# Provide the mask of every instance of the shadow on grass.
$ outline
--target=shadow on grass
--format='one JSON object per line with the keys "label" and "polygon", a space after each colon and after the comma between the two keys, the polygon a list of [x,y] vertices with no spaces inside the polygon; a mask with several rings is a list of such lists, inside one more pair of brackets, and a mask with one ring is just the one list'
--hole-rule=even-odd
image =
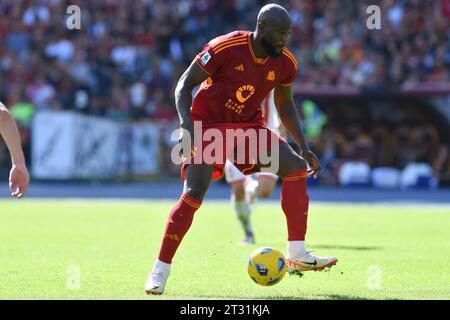
{"label": "shadow on grass", "polygon": [[336,245],[311,245],[312,250],[313,249],[317,248],[318,249],[331,249],[350,250],[364,251],[377,250],[383,250],[383,248],[382,247],[366,246],[354,246]]}
{"label": "shadow on grass", "polygon": [[259,297],[259,299],[276,300],[305,300],[309,301],[314,300],[374,300],[371,298],[369,298],[365,296],[356,296],[344,294],[317,294],[304,297],[306,296],[285,295],[287,296],[280,295],[264,297]]}
{"label": "shadow on grass", "polygon": [[327,294],[325,295],[321,295],[317,296],[318,299],[337,300],[370,300],[370,299],[366,297],[354,296],[349,295],[331,294]]}
{"label": "shadow on grass", "polygon": [[364,297],[353,296],[347,295],[343,295],[332,294],[328,295],[316,295],[307,297],[291,296],[270,296],[258,299],[267,300],[303,300],[307,301],[316,300],[369,300],[368,298]]}
{"label": "shadow on grass", "polygon": [[193,296],[187,296],[185,297],[179,296],[175,299],[191,299],[196,300],[196,299],[219,300],[251,300],[249,301],[258,300],[263,300],[286,301],[298,300],[305,301],[328,300],[373,300],[366,297],[358,296],[331,294],[312,295],[307,297],[303,296],[287,295],[285,296],[281,294],[280,295],[258,296],[235,296],[209,295],[200,295]]}
{"label": "shadow on grass", "polygon": [[372,300],[370,301],[379,300],[387,300],[385,299],[392,300],[400,300],[402,299],[394,298],[390,298],[392,297],[386,298],[381,298],[375,299],[371,298],[354,296],[344,295],[332,294],[328,294],[330,295],[322,295],[319,297],[324,297],[325,299],[334,300]]}
{"label": "shadow on grass", "polygon": [[[361,246],[339,245],[319,245],[309,244],[307,249],[313,250],[313,251],[317,249],[330,249],[345,250],[366,251],[384,250],[384,248],[383,247],[373,246]],[[276,242],[268,244],[266,245],[275,248],[281,248],[286,246],[285,242]],[[256,244],[252,246],[256,248],[261,246],[258,244]]]}

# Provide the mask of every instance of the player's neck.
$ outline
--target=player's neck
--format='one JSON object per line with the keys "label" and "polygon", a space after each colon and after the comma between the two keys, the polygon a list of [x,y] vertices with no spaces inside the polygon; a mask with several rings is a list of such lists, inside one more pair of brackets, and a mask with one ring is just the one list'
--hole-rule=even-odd
{"label": "player's neck", "polygon": [[261,41],[258,37],[257,31],[256,31],[254,32],[253,32],[250,38],[251,38],[251,45],[254,53],[257,58],[265,58],[269,56],[269,55],[262,45],[261,42]]}

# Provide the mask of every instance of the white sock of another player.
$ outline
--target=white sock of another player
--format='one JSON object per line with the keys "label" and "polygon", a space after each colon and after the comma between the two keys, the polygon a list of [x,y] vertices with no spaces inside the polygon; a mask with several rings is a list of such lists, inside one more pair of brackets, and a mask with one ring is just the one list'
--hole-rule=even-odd
{"label": "white sock of another player", "polygon": [[258,194],[259,181],[250,177],[249,177],[246,183],[245,188],[246,196],[246,200],[251,204],[249,205],[253,205]]}
{"label": "white sock of another player", "polygon": [[246,234],[252,233],[252,228],[250,216],[251,212],[251,208],[246,200],[239,201],[235,201],[234,195],[232,195],[232,200],[231,198],[236,215],[242,226]]}
{"label": "white sock of another player", "polygon": [[305,253],[306,252],[305,243],[304,241],[288,241],[287,246],[287,259],[290,259],[299,257]]}

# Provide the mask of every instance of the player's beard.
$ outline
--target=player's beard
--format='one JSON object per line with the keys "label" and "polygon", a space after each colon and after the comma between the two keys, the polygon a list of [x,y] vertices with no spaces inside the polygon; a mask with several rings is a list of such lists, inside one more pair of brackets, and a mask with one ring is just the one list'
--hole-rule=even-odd
{"label": "player's beard", "polygon": [[282,50],[281,50],[278,52],[277,52],[275,47],[268,41],[264,37],[261,37],[261,44],[270,57],[276,57],[281,55],[282,54]]}

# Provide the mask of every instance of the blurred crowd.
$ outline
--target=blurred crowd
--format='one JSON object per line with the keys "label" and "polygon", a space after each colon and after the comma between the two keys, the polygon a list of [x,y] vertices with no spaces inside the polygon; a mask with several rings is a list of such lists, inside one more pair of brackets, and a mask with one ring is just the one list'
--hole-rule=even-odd
{"label": "blurred crowd", "polygon": [[[1,0],[0,5],[0,40],[2,44],[0,51],[0,96],[11,108],[18,103],[29,103],[31,109],[76,109],[90,114],[106,116],[116,120],[131,118],[175,118],[173,104],[173,88],[180,75],[203,45],[213,37],[237,29],[253,30],[258,9],[268,1],[232,0],[111,0],[95,1],[33,0],[29,1]],[[366,25],[368,5],[378,1],[323,1],[304,0],[300,1],[278,1],[288,9],[293,20],[293,29],[290,46],[302,63],[301,74],[301,86],[397,86],[450,81],[450,0],[380,1],[382,30],[369,30]],[[81,30],[70,30],[66,27],[67,7],[73,3],[81,8]]]}
{"label": "blurred crowd", "polygon": [[[305,126],[304,130],[315,152],[319,155],[323,169],[322,176],[327,184],[335,185],[339,184],[338,175],[340,167],[344,162],[353,161],[366,163],[371,168],[389,167],[402,171],[409,163],[424,163],[429,165],[435,177],[441,184],[450,185],[450,131],[439,128],[446,127],[446,120],[438,121],[439,114],[431,111],[424,115],[422,111],[424,104],[413,101],[413,98],[402,98],[395,102],[385,99],[369,102],[364,99],[337,103],[330,100],[324,100],[319,104],[307,99],[301,102],[303,122]],[[396,106],[396,111],[387,112]]]}
{"label": "blurred crowd", "polygon": [[441,141],[438,133],[434,126],[427,124],[414,125],[406,124],[392,129],[381,122],[370,128],[363,128],[356,124],[342,130],[338,130],[333,126],[325,126],[322,133],[313,143],[316,152],[321,155],[321,163],[323,167],[322,177],[328,185],[339,185],[338,175],[340,166],[347,161],[356,161],[366,163],[372,168],[387,167],[402,170],[410,163],[424,163],[429,164],[437,180],[448,185],[450,181],[450,158],[448,146]]}
{"label": "blurred crowd", "polygon": [[[254,30],[257,13],[261,6],[271,1],[239,0],[106,0],[99,1],[73,0],[0,0],[0,99],[9,107],[21,126],[24,140],[28,137],[28,128],[34,112],[38,110],[76,110],[83,113],[101,116],[117,121],[152,119],[176,120],[173,95],[176,82],[203,45],[214,37],[237,29]],[[293,0],[289,1],[275,1],[288,9],[293,21],[290,47],[301,63],[299,83],[304,87],[354,87],[399,88],[430,83],[450,82],[450,0],[409,0],[363,1]],[[366,26],[367,6],[377,3],[381,9],[381,30],[369,30]],[[81,30],[69,30],[66,25],[68,5],[78,5],[81,10]]]}

